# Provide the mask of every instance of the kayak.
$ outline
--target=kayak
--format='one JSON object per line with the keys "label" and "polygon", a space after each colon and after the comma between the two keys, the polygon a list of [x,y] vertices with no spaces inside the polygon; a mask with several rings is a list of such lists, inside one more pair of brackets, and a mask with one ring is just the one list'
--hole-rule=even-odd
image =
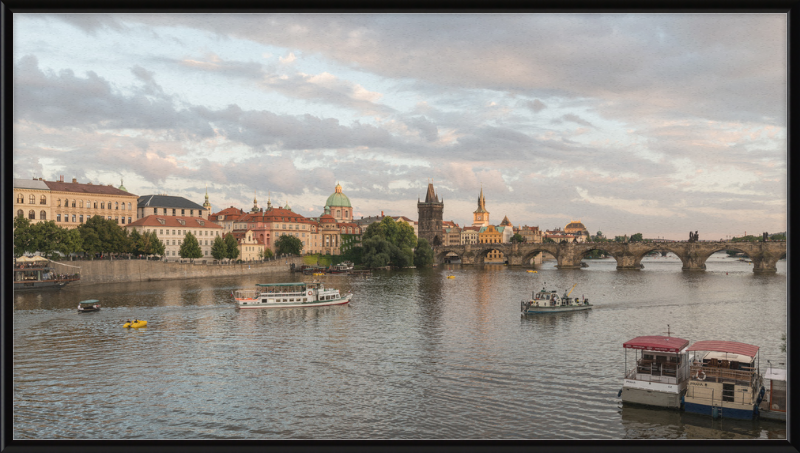
{"label": "kayak", "polygon": [[132,323],[126,323],[122,326],[125,328],[135,328],[146,327],[147,325],[147,321],[143,320],[137,320]]}

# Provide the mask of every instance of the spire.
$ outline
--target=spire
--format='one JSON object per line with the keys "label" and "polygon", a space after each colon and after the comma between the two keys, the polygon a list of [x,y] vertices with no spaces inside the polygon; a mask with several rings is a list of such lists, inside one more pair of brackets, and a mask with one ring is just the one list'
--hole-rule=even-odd
{"label": "spire", "polygon": [[271,197],[271,191],[268,191],[268,197],[267,206],[267,210],[273,209],[272,208],[270,199]]}
{"label": "spire", "polygon": [[437,196],[436,196],[432,182],[429,182],[426,197],[426,203],[438,203],[439,201]]}
{"label": "spire", "polygon": [[127,193],[127,189],[124,187],[123,183],[123,179],[121,177],[121,183],[119,187],[119,190],[126,191]]}
{"label": "spire", "polygon": [[254,191],[254,203],[253,207],[251,211],[253,213],[255,213],[259,211],[257,204],[256,193],[256,191]]}
{"label": "spire", "polygon": [[210,205],[207,189],[207,183],[206,186],[205,200],[203,204],[203,206],[210,214],[211,208],[211,203]]}

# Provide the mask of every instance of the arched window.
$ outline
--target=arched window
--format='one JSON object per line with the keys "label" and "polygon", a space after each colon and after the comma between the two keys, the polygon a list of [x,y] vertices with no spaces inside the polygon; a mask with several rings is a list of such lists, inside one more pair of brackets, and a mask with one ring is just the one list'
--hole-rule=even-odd
{"label": "arched window", "polygon": [[61,207],[61,199],[58,199],[57,203],[57,207]]}
{"label": "arched window", "polygon": [[91,208],[91,202],[90,200],[86,200],[86,202],[85,207],[87,208]]}
{"label": "arched window", "polygon": [[115,202],[115,209],[118,210],[119,208],[119,202]]}
{"label": "arched window", "polygon": [[128,210],[131,210],[132,207],[130,201],[128,204]]}
{"label": "arched window", "polygon": [[28,214],[30,220],[35,220],[35,212],[32,210],[30,210]]}
{"label": "arched window", "polygon": [[40,219],[43,220],[47,220],[46,217],[46,213],[43,209],[41,212],[40,210]]}
{"label": "arched window", "polygon": [[23,217],[24,215],[23,209],[22,211],[21,209],[17,211],[17,216],[19,217]]}
{"label": "arched window", "polygon": [[40,204],[45,205],[46,203],[46,197],[45,195],[41,195],[40,200]]}
{"label": "arched window", "polygon": [[125,204],[123,201],[122,206],[122,210],[125,210]]}
{"label": "arched window", "polygon": [[32,193],[29,197],[29,204],[35,204],[35,197]]}
{"label": "arched window", "polygon": [[100,209],[105,209],[105,203],[101,201],[100,205]]}
{"label": "arched window", "polygon": [[19,204],[23,204],[24,202],[24,197],[22,193],[18,193],[18,195],[16,201]]}
{"label": "arched window", "polygon": [[71,205],[73,208],[76,207],[76,200],[72,200],[72,204]]}
{"label": "arched window", "polygon": [[83,200],[79,200],[79,206],[77,207],[82,208],[84,207],[84,202]]}
{"label": "arched window", "polygon": [[97,209],[98,205],[97,207],[97,201],[94,201],[93,204],[93,208],[96,209]]}

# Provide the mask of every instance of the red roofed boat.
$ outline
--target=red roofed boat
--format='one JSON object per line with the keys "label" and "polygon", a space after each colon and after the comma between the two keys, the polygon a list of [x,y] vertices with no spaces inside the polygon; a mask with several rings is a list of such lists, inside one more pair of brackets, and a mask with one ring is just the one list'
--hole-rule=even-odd
{"label": "red roofed boat", "polygon": [[[623,380],[623,386],[619,393],[623,402],[671,408],[681,408],[683,397],[686,391],[690,375],[688,355],[686,349],[689,345],[689,340],[668,336],[639,336],[622,344],[625,351],[625,376]],[[633,363],[630,369],[628,363],[628,349],[632,352]]]}
{"label": "red roofed boat", "polygon": [[720,417],[751,420],[759,414],[759,406],[765,394],[763,379],[759,371],[758,346],[730,341],[712,341],[697,341],[687,350],[693,353],[691,368],[691,378],[685,397],[684,409],[688,412],[710,415],[715,418]]}

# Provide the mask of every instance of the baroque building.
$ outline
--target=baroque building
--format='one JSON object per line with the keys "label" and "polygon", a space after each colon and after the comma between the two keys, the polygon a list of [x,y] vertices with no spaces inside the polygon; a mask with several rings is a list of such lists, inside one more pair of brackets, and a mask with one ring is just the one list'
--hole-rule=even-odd
{"label": "baroque building", "polygon": [[54,220],[51,211],[51,206],[50,189],[41,178],[32,180],[20,179],[13,179],[14,187],[13,186],[14,197],[14,217],[22,216],[30,220],[31,223],[45,222],[49,220]]}
{"label": "baroque building", "polygon": [[425,202],[418,201],[418,237],[426,239],[431,246],[437,246],[444,242],[441,237],[443,229],[443,214],[444,202],[439,200],[434,190],[433,184],[429,182]]}
{"label": "baroque building", "polygon": [[165,260],[170,261],[180,260],[179,248],[187,233],[192,233],[197,239],[204,258],[212,259],[211,248],[216,237],[219,237],[222,229],[220,225],[197,216],[192,217],[155,214],[150,214],[124,226],[129,234],[131,229],[136,229],[140,233],[155,232],[157,236],[165,245]]}
{"label": "baroque building", "polygon": [[97,216],[105,217],[122,225],[130,224],[139,218],[136,212],[139,197],[126,191],[123,185],[116,189],[111,185],[104,185],[88,183],[78,183],[76,178],[73,178],[71,183],[63,182],[63,176],[57,181],[42,181],[50,188],[52,216],[58,226],[69,229],[77,228],[81,224],[86,222],[90,217]]}

